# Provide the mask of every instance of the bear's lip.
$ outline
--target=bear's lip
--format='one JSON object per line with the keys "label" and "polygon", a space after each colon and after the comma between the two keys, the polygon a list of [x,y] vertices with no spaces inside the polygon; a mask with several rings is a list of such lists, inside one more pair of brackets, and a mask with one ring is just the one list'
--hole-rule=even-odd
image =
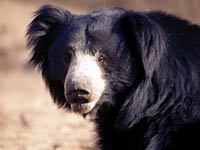
{"label": "bear's lip", "polygon": [[71,110],[76,113],[83,114],[85,114],[91,111],[95,106],[96,105],[96,101],[90,101],[92,102],[84,103],[71,103],[70,106],[71,106]]}

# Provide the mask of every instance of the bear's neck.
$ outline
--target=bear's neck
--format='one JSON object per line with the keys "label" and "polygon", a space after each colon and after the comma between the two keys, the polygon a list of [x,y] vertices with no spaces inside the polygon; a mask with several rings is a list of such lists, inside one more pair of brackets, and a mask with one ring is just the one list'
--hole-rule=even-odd
{"label": "bear's neck", "polygon": [[95,120],[97,131],[99,135],[99,145],[101,146],[102,150],[121,150],[125,149],[127,150],[135,148],[133,149],[137,150],[144,150],[146,146],[145,145],[145,141],[144,136],[145,136],[148,129],[148,125],[145,119],[133,127],[128,129],[124,129],[122,130],[116,127],[116,118],[118,113],[115,108],[107,110],[104,109],[104,111],[98,112],[97,116]]}

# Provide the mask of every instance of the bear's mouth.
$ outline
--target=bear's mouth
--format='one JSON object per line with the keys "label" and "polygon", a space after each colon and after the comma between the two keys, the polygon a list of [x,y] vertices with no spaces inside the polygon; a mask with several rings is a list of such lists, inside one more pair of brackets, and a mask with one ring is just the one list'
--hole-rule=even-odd
{"label": "bear's mouth", "polygon": [[72,103],[70,104],[71,108],[72,111],[76,113],[83,114],[85,114],[89,112],[95,107],[96,103],[96,101],[90,101],[92,102],[82,103]]}

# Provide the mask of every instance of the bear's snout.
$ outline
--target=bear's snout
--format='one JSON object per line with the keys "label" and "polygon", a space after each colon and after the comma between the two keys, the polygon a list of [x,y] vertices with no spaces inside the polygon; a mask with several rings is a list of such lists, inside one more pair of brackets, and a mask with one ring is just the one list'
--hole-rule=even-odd
{"label": "bear's snout", "polygon": [[72,57],[67,74],[65,78],[64,88],[65,96],[66,99],[69,104],[70,102],[70,104],[72,111],[83,114],[90,112],[96,105],[96,104],[100,99],[104,91],[105,87],[105,80],[103,77],[102,69],[96,60],[96,57],[88,54],[80,53],[76,53],[76,55]]}

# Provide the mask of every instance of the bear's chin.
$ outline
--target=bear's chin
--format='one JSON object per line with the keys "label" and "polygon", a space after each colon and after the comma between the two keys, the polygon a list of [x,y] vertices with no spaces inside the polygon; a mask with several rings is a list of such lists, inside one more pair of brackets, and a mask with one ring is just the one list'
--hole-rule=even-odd
{"label": "bear's chin", "polygon": [[95,107],[96,103],[96,101],[91,101],[93,102],[85,103],[76,103],[70,104],[71,108],[72,111],[79,114],[84,114],[88,113]]}

